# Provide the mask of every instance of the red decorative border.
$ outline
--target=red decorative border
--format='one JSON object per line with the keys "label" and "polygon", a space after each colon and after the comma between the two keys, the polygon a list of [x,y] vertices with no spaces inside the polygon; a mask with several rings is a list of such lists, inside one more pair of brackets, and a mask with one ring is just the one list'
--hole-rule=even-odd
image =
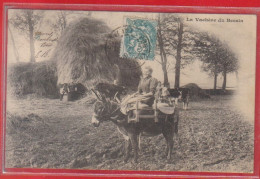
{"label": "red decorative border", "polygon": [[[108,1],[102,0],[96,1],[92,0],[87,2],[83,0],[77,0],[72,2],[68,0],[15,0],[11,2],[10,0],[4,0],[1,4],[1,20],[2,28],[0,29],[1,35],[0,39],[2,44],[6,44],[7,40],[7,36],[3,34],[4,32],[4,24],[6,21],[5,6],[16,8],[50,9],[90,10],[101,11],[128,11],[151,12],[199,13],[207,13],[244,14],[257,14],[257,35],[256,74],[255,117],[255,144],[254,167],[254,174],[236,173],[196,172],[181,172],[159,171],[129,171],[107,170],[82,170],[60,169],[47,169],[15,168],[7,168],[3,170],[4,155],[2,150],[4,146],[3,135],[5,133],[3,125],[4,121],[2,117],[1,116],[0,130],[0,157],[2,162],[0,162],[0,178],[47,178],[98,178],[102,177],[117,178],[140,178],[144,177],[151,178],[203,178],[253,178],[259,178],[260,172],[260,107],[260,80],[259,82],[260,73],[258,69],[260,68],[260,7],[260,1],[256,0],[241,1],[237,2],[233,0],[204,1],[186,1],[170,2],[166,0],[154,1],[156,0],[137,1],[139,0],[129,1],[118,0],[116,1]],[[1,103],[0,108],[0,116],[4,115],[5,107],[2,102],[5,100],[5,89],[3,89],[3,83],[6,77],[5,71],[3,69],[6,63],[5,55],[7,48],[2,45],[1,53],[2,61],[4,63],[0,63],[1,75],[1,87],[0,99]],[[220,7],[220,6],[227,6],[230,8]]]}

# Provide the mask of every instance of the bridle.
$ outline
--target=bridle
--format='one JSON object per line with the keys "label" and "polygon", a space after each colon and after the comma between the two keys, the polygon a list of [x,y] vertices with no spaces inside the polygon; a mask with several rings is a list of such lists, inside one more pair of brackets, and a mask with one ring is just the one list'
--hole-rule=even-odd
{"label": "bridle", "polygon": [[113,102],[107,100],[103,101],[104,100],[100,101],[97,101],[101,103],[103,108],[100,115],[99,115],[94,112],[93,116],[101,122],[106,121],[110,119],[114,120],[114,119],[118,117],[119,116],[115,114],[120,110],[120,109],[119,105],[114,104],[116,105],[116,108],[112,110]]}

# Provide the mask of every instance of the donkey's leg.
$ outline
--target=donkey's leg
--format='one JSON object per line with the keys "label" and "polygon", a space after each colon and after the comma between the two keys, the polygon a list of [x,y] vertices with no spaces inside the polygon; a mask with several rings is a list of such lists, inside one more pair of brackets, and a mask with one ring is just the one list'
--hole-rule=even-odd
{"label": "donkey's leg", "polygon": [[166,143],[166,157],[168,155],[169,149],[169,143],[167,138],[167,134],[166,136],[165,132],[163,132],[163,136],[165,137]]}
{"label": "donkey's leg", "polygon": [[187,103],[186,99],[184,99],[183,104],[183,109],[186,110],[187,108]]}
{"label": "donkey's leg", "polygon": [[173,147],[173,135],[169,135],[168,137],[168,141],[169,149],[167,156],[167,160],[170,160],[171,158]]}
{"label": "donkey's leg", "polygon": [[138,146],[140,152],[142,150],[141,145],[141,132],[138,136]]}
{"label": "donkey's leg", "polygon": [[175,135],[178,135],[178,129],[179,119],[179,115],[177,110],[175,116],[174,114],[174,119],[173,126],[174,130],[173,130]]}
{"label": "donkey's leg", "polygon": [[125,155],[124,162],[127,162],[130,156],[130,153],[132,149],[131,145],[131,141],[129,137],[126,141],[125,139]]}
{"label": "donkey's leg", "polygon": [[134,150],[134,160],[137,164],[138,154],[138,138],[137,140],[138,136],[137,134],[132,134],[128,136],[130,136],[131,144],[132,142],[132,147]]}
{"label": "donkey's leg", "polygon": [[165,127],[163,130],[163,134],[166,140],[167,146],[167,148],[166,152],[167,160],[170,160],[171,158],[172,151],[173,147],[173,127],[172,129],[170,123],[169,126]]}

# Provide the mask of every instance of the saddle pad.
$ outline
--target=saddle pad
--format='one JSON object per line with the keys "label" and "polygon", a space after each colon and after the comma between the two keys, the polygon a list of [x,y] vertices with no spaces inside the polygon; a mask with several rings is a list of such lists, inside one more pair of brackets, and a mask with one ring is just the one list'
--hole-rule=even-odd
{"label": "saddle pad", "polygon": [[175,110],[175,107],[174,106],[170,106],[166,103],[157,103],[157,106],[158,110],[165,114],[173,114]]}
{"label": "saddle pad", "polygon": [[[126,97],[122,100],[122,101],[120,105],[120,109],[122,113],[126,115],[128,111],[130,111],[136,109],[136,102],[139,101],[139,102],[145,100],[149,99],[149,97],[138,96],[134,95],[130,95]],[[138,103],[138,109],[146,109],[148,106],[148,108],[150,107],[146,104],[140,103]],[[151,110],[153,109],[150,106]]]}

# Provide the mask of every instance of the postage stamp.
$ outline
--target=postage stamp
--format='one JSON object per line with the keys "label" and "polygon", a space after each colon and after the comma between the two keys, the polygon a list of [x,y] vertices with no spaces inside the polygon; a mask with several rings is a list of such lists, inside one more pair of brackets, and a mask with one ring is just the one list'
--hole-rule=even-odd
{"label": "postage stamp", "polygon": [[157,22],[153,20],[141,19],[136,19],[126,18],[126,27],[123,38],[122,40],[120,53],[120,57],[127,58],[138,59],[153,60],[155,56],[156,41],[157,29]]}

